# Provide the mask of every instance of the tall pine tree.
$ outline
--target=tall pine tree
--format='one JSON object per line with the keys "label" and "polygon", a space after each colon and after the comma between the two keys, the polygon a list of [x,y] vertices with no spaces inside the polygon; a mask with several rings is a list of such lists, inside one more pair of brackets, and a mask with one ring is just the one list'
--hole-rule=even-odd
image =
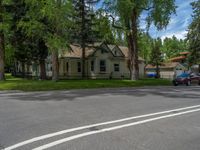
{"label": "tall pine tree", "polygon": [[[53,0],[44,1],[38,0],[25,0],[26,5],[29,9],[24,19],[19,23],[19,27],[23,29],[27,36],[33,39],[38,39],[37,41],[40,47],[47,47],[52,58],[52,80],[56,82],[59,78],[59,66],[58,59],[59,51],[65,49],[68,44],[68,33],[69,26],[71,19],[71,1]],[[41,51],[39,58],[42,58],[39,60],[41,64],[40,66],[42,70],[45,70],[44,59],[44,57],[46,53],[46,48]],[[45,77],[45,76],[44,72],[42,76],[42,73],[41,76]]]}
{"label": "tall pine tree", "polygon": [[18,27],[18,23],[24,18],[27,11],[27,8],[24,2],[24,0],[14,0],[10,3],[8,11],[12,17],[10,24],[11,29],[11,33],[9,38],[12,45],[14,49],[14,56],[17,62],[20,62],[22,67],[21,74],[22,72],[22,77],[25,77],[25,64],[30,63],[32,59],[32,49],[33,41],[29,41],[31,40],[23,33],[22,29]]}
{"label": "tall pine tree", "polygon": [[95,23],[94,22],[95,13],[92,6],[96,3],[97,3],[101,0],[73,0],[73,4],[75,12],[74,22],[75,26],[72,30],[73,34],[72,36],[74,40],[71,41],[80,45],[82,49],[82,78],[85,78],[85,56],[86,47],[97,40],[97,32],[93,29]]}

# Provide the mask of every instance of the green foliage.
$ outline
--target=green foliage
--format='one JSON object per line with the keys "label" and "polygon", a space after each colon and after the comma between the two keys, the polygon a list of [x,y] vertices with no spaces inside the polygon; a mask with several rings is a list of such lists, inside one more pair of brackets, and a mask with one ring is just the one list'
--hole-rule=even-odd
{"label": "green foliage", "polygon": [[27,11],[26,5],[25,4],[23,0],[14,0],[8,5],[9,7],[9,9],[7,11],[12,18],[9,23],[10,23],[10,30],[11,30],[9,38],[8,36],[9,42],[7,42],[7,43],[9,47],[9,44],[12,45],[12,48],[14,52],[14,55],[15,59],[24,63],[27,63],[31,61],[32,59],[33,48],[35,44],[32,39],[28,38],[22,31],[22,28],[18,27],[19,22],[24,18]]}
{"label": "green foliage", "polygon": [[113,17],[113,23],[116,19],[120,21],[120,28],[118,25],[118,28],[122,29],[126,38],[128,44],[130,57],[129,55],[130,63],[130,69],[131,77],[130,75],[131,80],[137,80],[139,77],[139,70],[138,51],[140,48],[138,47],[139,43],[137,38],[139,29],[140,17],[145,10],[147,13],[147,15],[145,19],[146,21],[147,29],[149,28],[152,23],[153,23],[158,30],[160,30],[164,28],[168,25],[170,18],[173,13],[175,13],[176,6],[175,5],[175,0],[122,0],[111,0],[109,1],[104,1],[107,7],[107,11],[113,14],[112,19]]}
{"label": "green foliage", "polygon": [[191,52],[190,63],[192,64],[199,63],[200,65],[200,41],[199,43],[200,39],[200,0],[197,1],[192,3],[193,11],[193,17],[192,15],[193,20],[191,24],[189,25],[189,29],[187,37],[189,44],[189,48]]}
{"label": "green foliage", "polygon": [[5,66],[10,68],[13,67],[15,57],[14,56],[14,49],[11,44],[6,44],[5,49]]}
{"label": "green foliage", "polygon": [[[168,25],[172,14],[176,12],[175,0],[148,0],[144,0],[142,1],[146,1],[147,8],[150,10],[148,16],[146,20],[147,20],[147,25],[149,25],[152,23],[156,26],[158,30],[162,30],[164,28]],[[150,26],[146,26],[148,27]]]}
{"label": "green foliage", "polygon": [[133,0],[135,1],[129,0],[111,0],[109,1],[104,1],[104,3],[108,6],[108,10],[109,12],[113,12],[116,16],[121,17],[118,19],[120,19],[124,27],[128,30],[130,29],[131,23],[130,21],[132,16],[133,11],[135,11],[137,15],[137,23],[139,24],[140,15],[145,11],[147,12],[146,22],[148,28],[152,23],[158,28],[156,29],[160,30],[166,27],[168,24],[170,20],[171,15],[174,13],[175,13],[176,6],[175,5],[175,0]]}
{"label": "green foliage", "polygon": [[163,63],[163,58],[161,50],[162,44],[162,42],[160,38],[159,38],[154,40],[153,39],[152,44],[151,58],[150,63],[153,65],[160,65],[161,63],[162,61]]}
{"label": "green foliage", "polygon": [[[131,37],[129,43],[134,43],[131,50],[134,51],[134,56],[132,64],[138,64],[137,57],[138,59],[138,50],[140,55],[145,58],[147,64],[150,60],[151,44],[152,40],[150,36],[142,33],[138,35],[140,19],[141,14],[145,11],[147,11],[146,24],[148,28],[153,23],[157,28],[159,30],[165,28],[169,22],[171,14],[175,12],[174,0],[108,0],[104,1],[109,11],[107,15],[101,10],[98,11],[94,10],[93,4],[101,0],[3,0],[3,6],[0,12],[0,16],[4,17],[0,21],[0,30],[5,34],[6,44],[6,64],[10,65],[14,59],[16,59],[22,62],[27,63],[46,58],[48,49],[51,53],[55,52],[62,51],[68,46],[70,42],[75,42],[83,46],[96,41],[104,41],[108,43],[114,43],[124,45],[129,45],[127,37]],[[170,47],[174,47],[177,48],[176,44],[170,44],[173,46],[168,46],[168,43],[165,49],[162,51],[168,53]],[[108,14],[112,14],[114,14],[114,22],[111,22]],[[172,55],[170,51],[169,53],[168,57]]]}
{"label": "green foliage", "polygon": [[148,64],[149,63],[151,58],[150,59],[152,49],[152,45],[153,39],[151,36],[146,33],[141,32],[138,37],[139,51],[139,55],[145,60],[145,64]]}
{"label": "green foliage", "polygon": [[165,56],[165,60],[167,60],[173,57],[178,56],[180,52],[183,52],[188,50],[188,44],[186,40],[178,39],[174,36],[172,38],[168,38],[166,37],[163,41],[162,52]]}
{"label": "green foliage", "polygon": [[[72,37],[71,41],[75,43],[80,44],[83,49],[84,49],[84,44],[85,46],[87,45],[95,42],[99,40],[100,29],[102,26],[103,23],[105,24],[106,23],[104,19],[99,15],[102,18],[96,18],[97,14],[93,9],[93,4],[98,2],[98,0],[74,0],[73,3],[74,12],[73,23],[74,24],[71,32],[72,36]],[[100,23],[98,19],[100,19],[103,21],[102,24],[98,24]]]}
{"label": "green foliage", "polygon": [[157,39],[152,42],[152,45],[151,58],[150,63],[155,66],[156,66],[156,78],[160,78],[160,69],[159,67],[161,64],[162,61],[163,63],[163,59],[161,51],[162,42],[160,38]]}
{"label": "green foliage", "polygon": [[70,24],[69,15],[71,11],[71,6],[70,1],[65,1],[67,2],[56,0],[43,1],[39,0],[25,0],[26,4],[29,9],[29,11],[27,12],[25,17],[19,23],[19,27],[22,28],[28,37],[36,37],[36,36],[40,39],[44,40],[50,51],[51,50],[59,50],[61,49],[68,44],[67,40],[68,34],[69,33],[65,31],[69,28]]}
{"label": "green foliage", "polygon": [[69,32],[67,32],[71,25],[72,16],[70,16],[72,11],[72,8],[71,1],[53,0],[23,0],[25,1],[25,5],[27,10],[23,18],[22,17],[17,25],[18,28],[22,30],[22,33],[26,35],[27,37],[33,41],[33,45],[31,45],[31,50],[35,52],[38,56],[34,55],[32,56],[37,57],[38,57],[40,63],[40,67],[42,71],[40,76],[44,79],[46,75],[45,70],[45,64],[44,60],[47,56],[47,47],[50,52],[52,56],[52,80],[58,80],[58,51],[62,51],[67,47],[69,40]]}
{"label": "green foliage", "polygon": [[98,34],[98,39],[99,41],[113,44],[117,42],[115,41],[117,38],[114,33],[114,28],[113,28],[111,23],[108,17],[104,15],[104,14],[103,10],[99,10],[96,12],[95,23],[95,29],[97,30]]}
{"label": "green foliage", "polygon": [[82,78],[85,78],[85,65],[86,67],[85,60],[86,60],[85,55],[86,51],[85,53],[86,46],[87,46],[95,42],[99,39],[99,33],[97,28],[95,28],[96,22],[97,21],[95,17],[95,11],[94,11],[92,6],[93,4],[98,2],[100,0],[73,0],[74,13],[74,17],[73,20],[74,26],[71,30],[72,35],[71,36],[71,41],[72,43],[76,43],[80,45],[82,49]]}

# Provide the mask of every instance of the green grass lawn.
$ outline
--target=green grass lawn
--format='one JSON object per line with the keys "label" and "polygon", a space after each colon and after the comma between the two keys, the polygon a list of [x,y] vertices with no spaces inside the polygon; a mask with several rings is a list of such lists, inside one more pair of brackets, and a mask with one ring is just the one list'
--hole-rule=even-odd
{"label": "green grass lawn", "polygon": [[167,80],[159,79],[142,79],[137,81],[123,80],[61,80],[57,82],[51,81],[27,80],[28,79],[15,78],[8,74],[6,74],[6,81],[1,81],[0,84],[0,90],[13,90],[32,91],[39,91],[58,90],[75,89],[104,88],[110,88],[125,87],[129,87],[148,86],[164,86],[171,85],[171,81]]}

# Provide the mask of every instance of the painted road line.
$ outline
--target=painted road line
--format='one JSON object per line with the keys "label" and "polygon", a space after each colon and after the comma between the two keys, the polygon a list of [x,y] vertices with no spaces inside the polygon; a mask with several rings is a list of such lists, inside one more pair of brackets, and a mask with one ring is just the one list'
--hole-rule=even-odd
{"label": "painted road line", "polygon": [[24,141],[8,147],[3,150],[12,150],[19,147],[35,142],[46,139],[57,136],[68,133],[76,131],[81,130],[98,126],[112,124],[126,121],[136,119],[147,117],[158,115],[169,113],[176,111],[181,111],[189,109],[192,109],[200,107],[200,105],[194,105],[196,106],[185,107],[171,110],[159,112],[153,113],[142,115],[130,117],[117,120],[105,122],[94,124],[78,127],[64,130],[48,134],[40,136]]}
{"label": "painted road line", "polygon": [[53,147],[57,145],[62,144],[69,141],[77,139],[82,137],[86,137],[87,136],[96,134],[106,132],[120,129],[133,126],[146,123],[158,120],[169,118],[182,115],[196,112],[200,111],[200,109],[193,109],[195,110],[184,111],[186,112],[181,112],[173,114],[162,116],[154,118],[144,120],[131,123],[118,126],[111,127],[109,128],[105,128],[97,131],[93,131],[87,132],[80,134],[69,137],[59,140],[53,142],[36,148],[32,150],[43,150]]}

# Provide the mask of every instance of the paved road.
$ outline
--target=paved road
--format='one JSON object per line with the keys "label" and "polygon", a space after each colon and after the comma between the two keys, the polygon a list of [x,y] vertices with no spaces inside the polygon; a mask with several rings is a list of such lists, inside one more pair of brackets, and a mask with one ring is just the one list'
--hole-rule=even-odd
{"label": "paved road", "polygon": [[[179,87],[149,87],[136,89],[134,88],[108,89],[60,91],[48,92],[35,92],[31,93],[11,92],[0,92],[0,149],[11,150],[11,149],[22,150],[41,150],[46,148],[52,150],[200,150],[200,87],[196,86],[190,87],[181,86]],[[102,123],[98,125],[92,125],[97,123]],[[72,129],[72,133],[67,129]]]}

